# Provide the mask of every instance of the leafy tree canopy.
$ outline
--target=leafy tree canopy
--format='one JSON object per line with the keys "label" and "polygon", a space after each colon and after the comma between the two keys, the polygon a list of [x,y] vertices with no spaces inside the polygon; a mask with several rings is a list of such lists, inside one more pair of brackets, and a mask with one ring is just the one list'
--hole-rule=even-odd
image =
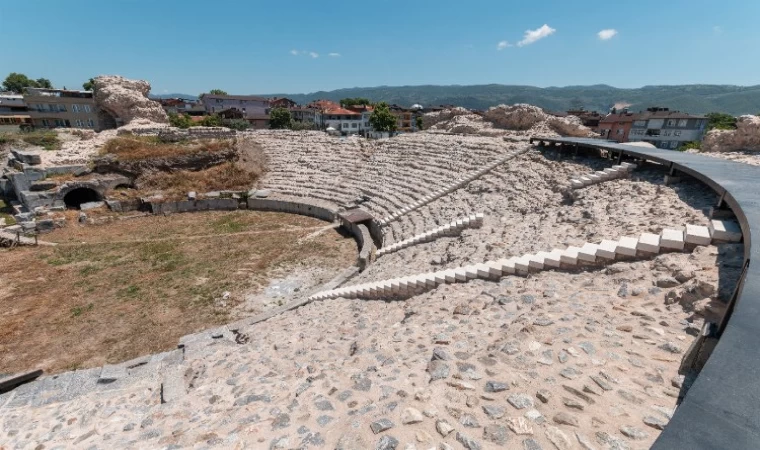
{"label": "leafy tree canopy", "polygon": [[355,98],[345,98],[340,101],[340,105],[345,108],[353,106],[362,105],[371,105],[372,103],[366,98],[357,97]]}
{"label": "leafy tree canopy", "polygon": [[270,129],[281,129],[290,128],[292,119],[291,114],[289,110],[284,108],[274,108],[270,113]]}
{"label": "leafy tree canopy", "polygon": [[383,101],[375,106],[374,110],[371,115],[369,121],[375,131],[386,132],[394,132],[397,127],[397,117],[391,113],[388,104]]}
{"label": "leafy tree canopy", "polygon": [[219,127],[223,126],[223,121],[219,115],[215,114],[204,116],[202,120],[192,123],[196,126]]}
{"label": "leafy tree canopy", "polygon": [[736,124],[737,120],[733,115],[723,113],[714,112],[706,115],[708,119],[707,130],[715,129],[724,130],[732,130],[737,128]]}
{"label": "leafy tree canopy", "polygon": [[417,130],[422,130],[423,128],[423,119],[421,116],[417,116],[415,119],[416,125]]}
{"label": "leafy tree canopy", "polygon": [[220,89],[213,89],[209,91],[209,94],[216,95],[227,95],[229,94],[225,91]]}
{"label": "leafy tree canopy", "polygon": [[8,75],[3,82],[2,86],[2,90],[9,91],[20,94],[23,93],[24,89],[28,87],[39,88],[53,88],[52,84],[49,79],[41,78],[35,80],[29,78],[23,74],[13,72]]}
{"label": "leafy tree canopy", "polygon": [[89,80],[84,83],[83,84],[82,86],[84,90],[89,91],[93,91],[94,89],[94,78],[90,78]]}
{"label": "leafy tree canopy", "polygon": [[191,127],[193,123],[189,115],[185,114],[181,115],[173,112],[168,114],[169,121],[170,125],[176,127],[184,129]]}

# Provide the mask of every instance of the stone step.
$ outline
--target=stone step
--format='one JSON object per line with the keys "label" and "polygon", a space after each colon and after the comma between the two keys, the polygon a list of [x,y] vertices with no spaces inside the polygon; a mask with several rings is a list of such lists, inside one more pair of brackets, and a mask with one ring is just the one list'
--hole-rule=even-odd
{"label": "stone step", "polygon": [[551,269],[562,268],[570,269],[585,265],[611,262],[624,257],[643,257],[668,251],[683,251],[688,240],[697,241],[705,245],[710,243],[733,242],[741,239],[741,233],[738,229],[738,223],[716,223],[711,226],[713,237],[710,242],[704,240],[704,227],[687,225],[686,231],[670,228],[664,229],[660,234],[644,233],[637,237],[623,237],[616,241],[604,240],[599,243],[586,243],[580,247],[571,246],[563,250],[555,249],[549,252],[542,251],[530,254],[456,268],[447,270],[367,283],[314,294],[310,299],[317,300],[342,297],[351,298],[378,298],[414,295],[434,288],[438,285],[469,281],[475,279],[493,279],[504,275],[521,274]]}

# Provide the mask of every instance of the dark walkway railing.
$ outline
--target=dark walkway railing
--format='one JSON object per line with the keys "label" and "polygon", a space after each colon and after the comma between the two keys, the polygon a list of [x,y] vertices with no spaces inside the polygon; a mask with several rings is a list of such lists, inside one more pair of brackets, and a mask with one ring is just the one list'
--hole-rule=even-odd
{"label": "dark walkway railing", "polygon": [[760,167],[700,155],[668,150],[641,147],[588,138],[534,138],[530,140],[573,147],[607,150],[619,158],[637,158],[662,164],[674,174],[685,173],[701,181],[713,189],[719,196],[719,205],[726,205],[731,208],[741,226],[744,242],[745,271],[719,331],[719,340],[710,357],[674,414],[673,418],[652,447],[660,450],[686,449],[760,449],[760,245],[752,247],[752,238],[760,233]]}

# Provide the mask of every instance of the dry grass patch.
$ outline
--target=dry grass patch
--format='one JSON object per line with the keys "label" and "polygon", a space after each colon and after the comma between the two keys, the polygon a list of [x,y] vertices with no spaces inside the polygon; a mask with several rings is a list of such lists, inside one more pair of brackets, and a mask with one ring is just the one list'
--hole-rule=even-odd
{"label": "dry grass patch", "polygon": [[[243,293],[257,292],[267,286],[270,279],[292,271],[318,271],[326,277],[332,277],[354,262],[356,254],[355,242],[334,232],[321,233],[297,246],[296,241],[325,226],[325,222],[305,217],[276,213],[238,211],[152,216],[119,221],[100,226],[70,225],[46,235],[47,240],[61,243],[57,248],[21,248],[0,253],[0,273],[4,281],[0,290],[0,301],[7,307],[0,309],[0,374],[39,367],[51,372],[118,362],[142,355],[174,348],[182,335],[225,323],[251,313],[242,310]],[[226,290],[232,294],[223,306],[218,300]]]}
{"label": "dry grass patch", "polygon": [[106,142],[100,151],[101,155],[111,154],[123,161],[128,161],[161,158],[172,158],[206,152],[214,153],[230,149],[235,145],[234,140],[202,140],[182,142],[164,142],[155,136],[119,136]]}
{"label": "dry grass patch", "polygon": [[182,170],[170,172],[150,172],[140,177],[136,183],[139,190],[160,191],[168,198],[182,197],[190,191],[205,192],[223,190],[247,190],[258,180],[258,175],[248,171],[233,162],[227,162],[204,170],[194,171]]}

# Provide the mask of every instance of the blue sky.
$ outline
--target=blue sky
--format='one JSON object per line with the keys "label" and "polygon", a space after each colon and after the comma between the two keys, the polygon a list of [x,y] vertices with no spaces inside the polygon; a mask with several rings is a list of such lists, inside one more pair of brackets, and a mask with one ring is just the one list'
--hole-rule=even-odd
{"label": "blue sky", "polygon": [[101,74],[117,74],[151,81],[154,93],[201,93],[217,87],[232,93],[299,93],[361,86],[437,84],[517,84],[543,86],[585,85],[602,83],[624,88],[656,84],[760,84],[760,52],[760,0],[734,0],[718,4],[709,0],[654,0],[590,2],[534,0],[517,2],[505,0],[305,1],[86,0],[38,0],[21,2],[0,2],[0,35],[5,36],[0,62],[0,77],[14,71],[51,79],[57,87],[77,88],[89,77]]}

